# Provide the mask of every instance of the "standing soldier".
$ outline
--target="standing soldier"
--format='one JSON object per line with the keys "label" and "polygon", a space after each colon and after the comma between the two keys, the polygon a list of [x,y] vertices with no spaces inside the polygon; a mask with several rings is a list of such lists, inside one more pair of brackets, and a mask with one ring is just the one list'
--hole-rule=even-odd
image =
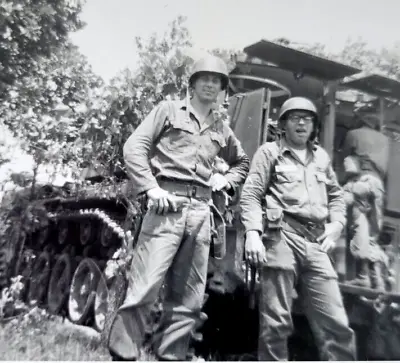
{"label": "standing soldier", "polygon": [[369,205],[369,208],[358,208],[360,202],[356,208],[357,216],[353,214],[351,220],[351,227],[353,236],[351,252],[356,262],[356,278],[349,283],[362,286],[385,290],[385,283],[383,279],[383,267],[387,267],[386,259],[387,257],[379,245],[379,237],[382,227],[385,190],[384,183],[387,174],[390,144],[388,137],[377,131],[379,120],[368,106],[355,111],[355,115],[361,123],[362,127],[348,132],[344,144],[344,158],[352,157],[359,162],[360,175],[364,182],[357,183],[353,191],[356,200],[365,199],[364,205]]}
{"label": "standing soldier", "polygon": [[[144,337],[146,321],[165,278],[166,287],[162,321],[155,344],[157,358],[161,360],[185,360],[192,331],[199,319],[205,291],[211,235],[211,215],[209,202],[213,191],[229,190],[234,191],[246,178],[249,168],[249,160],[233,132],[213,107],[219,93],[227,88],[228,82],[227,66],[220,58],[209,56],[195,62],[189,81],[193,98],[180,101],[164,101],[148,115],[127,141],[124,147],[124,156],[129,176],[137,193],[146,193],[151,206],[144,217],[141,230],[133,257],[126,300],[119,310],[112,324],[108,342],[111,355],[117,360],[136,360]],[[231,167],[225,175],[212,173],[214,161],[218,155]]]}
{"label": "standing soldier", "polygon": [[279,122],[283,137],[274,142],[269,142],[261,146],[255,154],[241,197],[242,217],[246,232],[246,243],[245,247],[246,259],[251,263],[260,267],[260,326],[258,356],[259,360],[288,360],[287,341],[292,332],[293,326],[291,314],[294,287],[299,286],[299,297],[303,299],[305,312],[313,331],[322,360],[355,360],[355,347],[354,334],[349,325],[348,317],[344,308],[336,274],[328,254],[339,238],[346,221],[346,212],[343,194],[331,165],[330,158],[324,150],[313,142],[317,134],[319,121],[315,105],[306,98],[295,97],[286,101],[280,111]]}

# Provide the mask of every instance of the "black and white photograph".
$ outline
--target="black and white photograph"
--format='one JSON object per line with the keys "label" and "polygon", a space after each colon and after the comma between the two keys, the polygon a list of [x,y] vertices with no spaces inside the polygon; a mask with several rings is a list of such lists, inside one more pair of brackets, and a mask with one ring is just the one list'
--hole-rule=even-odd
{"label": "black and white photograph", "polygon": [[400,187],[396,187],[400,174],[400,1],[233,0],[0,0],[0,361],[400,361]]}

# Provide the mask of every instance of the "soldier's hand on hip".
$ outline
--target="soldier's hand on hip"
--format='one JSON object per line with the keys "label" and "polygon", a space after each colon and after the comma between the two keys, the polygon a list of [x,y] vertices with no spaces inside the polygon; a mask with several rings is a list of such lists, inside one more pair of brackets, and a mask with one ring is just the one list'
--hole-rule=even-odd
{"label": "soldier's hand on hip", "polygon": [[228,181],[224,175],[217,173],[216,172],[210,179],[210,185],[213,191],[220,191],[225,188],[228,189],[230,188],[230,185]]}
{"label": "soldier's hand on hip", "polygon": [[147,191],[147,195],[155,207],[156,209],[156,213],[161,214],[165,214],[169,211],[170,207],[174,212],[178,209],[172,195],[167,192],[167,191],[159,187],[155,188],[154,188]]}
{"label": "soldier's hand on hip", "polygon": [[266,251],[260,235],[257,231],[247,231],[246,236],[245,253],[246,259],[249,263],[254,265],[258,265],[262,264],[266,262]]}
{"label": "soldier's hand on hip", "polygon": [[329,223],[325,224],[325,230],[323,234],[317,238],[317,242],[322,242],[320,246],[321,250],[325,252],[328,252],[334,248],[336,244],[336,241],[340,238],[342,230],[343,230],[343,226],[341,223],[337,222],[331,222],[333,223]]}

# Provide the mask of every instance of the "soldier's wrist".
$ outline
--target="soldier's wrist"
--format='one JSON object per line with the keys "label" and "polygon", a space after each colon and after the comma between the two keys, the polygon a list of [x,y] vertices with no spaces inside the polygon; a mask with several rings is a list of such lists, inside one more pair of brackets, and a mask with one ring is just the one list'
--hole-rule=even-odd
{"label": "soldier's wrist", "polygon": [[247,238],[255,236],[261,236],[261,232],[258,230],[249,230],[246,232],[246,236]]}

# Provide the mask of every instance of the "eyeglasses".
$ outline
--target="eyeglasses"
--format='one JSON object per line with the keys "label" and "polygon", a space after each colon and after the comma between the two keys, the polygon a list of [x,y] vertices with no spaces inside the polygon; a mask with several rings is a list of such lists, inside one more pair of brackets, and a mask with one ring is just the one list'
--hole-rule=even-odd
{"label": "eyeglasses", "polygon": [[313,122],[314,118],[311,116],[300,116],[294,115],[296,116],[291,116],[288,118],[290,121],[298,123],[302,120],[306,123],[310,123]]}

